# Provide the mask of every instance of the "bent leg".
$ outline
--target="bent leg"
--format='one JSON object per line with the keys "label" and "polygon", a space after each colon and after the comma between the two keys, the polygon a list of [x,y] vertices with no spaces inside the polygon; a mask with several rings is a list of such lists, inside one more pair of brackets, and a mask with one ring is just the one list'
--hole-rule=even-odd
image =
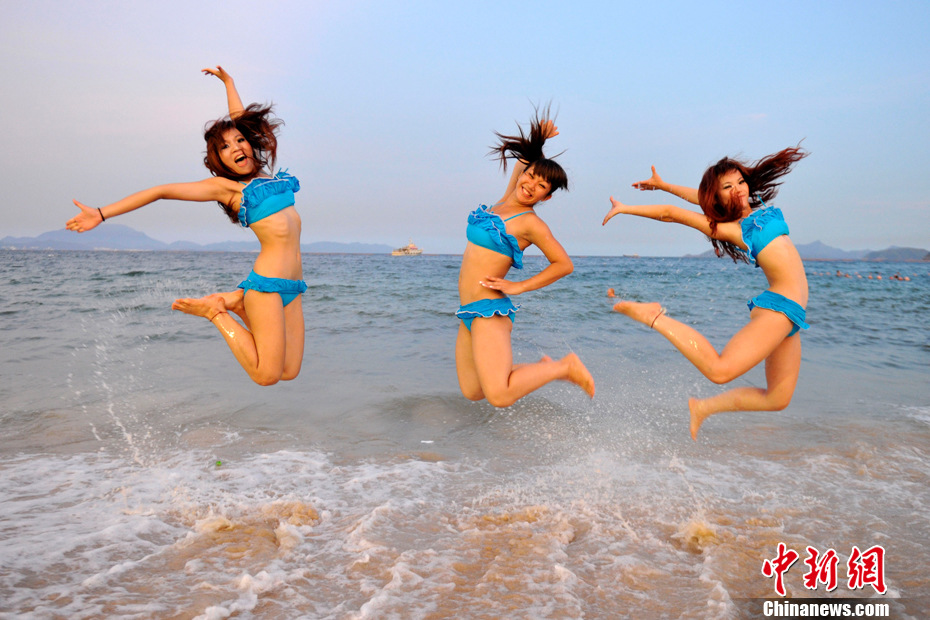
{"label": "bent leg", "polygon": [[222,294],[214,294],[199,298],[180,298],[175,300],[172,304],[172,309],[177,310],[195,316],[200,316],[212,321],[218,314],[227,312],[227,308],[224,302]]}
{"label": "bent leg", "polygon": [[747,387],[736,388],[713,397],[702,399],[689,398],[690,422],[691,437],[696,440],[701,424],[710,416],[724,411],[781,411],[789,405],[797,385],[801,362],[801,344],[800,333],[783,340],[765,361],[766,389]]}
{"label": "bent leg", "polygon": [[[202,313],[204,308],[223,308],[219,311],[233,312],[242,319],[248,329],[249,327],[248,318],[245,312],[244,303],[244,292],[241,288],[233,291],[214,293],[201,298],[179,298],[172,305],[172,309],[198,316],[206,316]],[[222,300],[222,305],[218,304],[218,300]]]}
{"label": "bent leg", "polygon": [[578,357],[572,353],[557,361],[544,360],[534,363],[513,365],[511,342],[512,323],[507,317],[495,317],[476,319],[471,325],[472,357],[481,389],[489,403],[497,407],[506,407],[553,380],[565,380],[576,384],[592,397],[596,391],[593,378]]}
{"label": "bent leg", "polygon": [[235,355],[251,378],[260,385],[272,385],[281,380],[284,370],[286,351],[286,324],[284,308],[279,294],[248,290],[244,296],[245,310],[251,325],[251,338],[239,338],[240,349],[230,345]]}
{"label": "bent leg", "polygon": [[303,361],[305,342],[305,321],[301,299],[298,295],[291,303],[284,307],[285,331],[285,356],[281,380],[293,380],[299,375]]}
{"label": "bent leg", "polygon": [[236,314],[244,323],[247,329],[250,329],[248,317],[245,311],[244,302],[244,295],[245,291],[242,289],[235,289],[234,291],[217,293],[213,295],[222,297],[227,310]]}
{"label": "bent leg", "polygon": [[750,322],[732,337],[720,355],[705,337],[693,328],[662,313],[659,303],[619,302],[613,309],[653,328],[664,336],[706,377],[715,383],[726,383],[740,376],[768,357],[785,338],[792,328],[792,324],[783,314],[763,308],[755,308],[750,314]]}
{"label": "bent leg", "polygon": [[472,348],[472,339],[471,332],[460,322],[457,334],[455,351],[456,369],[459,385],[463,395],[468,399],[474,401],[483,400],[485,396],[482,390],[475,363]]}
{"label": "bent leg", "polygon": [[[467,399],[477,401],[485,399],[476,368],[473,355],[471,334],[464,324],[460,324],[456,342],[456,370],[461,391]],[[551,357],[544,354],[538,363],[545,363],[553,361]],[[512,367],[514,371],[530,364],[517,364]]]}
{"label": "bent leg", "polygon": [[250,291],[244,296],[243,307],[253,331],[244,327],[229,315],[225,305],[223,294],[217,294],[198,299],[177,299],[171,308],[190,314],[207,318],[219,329],[231,351],[253,381],[261,385],[272,385],[282,378],[285,356],[285,316],[279,294]]}

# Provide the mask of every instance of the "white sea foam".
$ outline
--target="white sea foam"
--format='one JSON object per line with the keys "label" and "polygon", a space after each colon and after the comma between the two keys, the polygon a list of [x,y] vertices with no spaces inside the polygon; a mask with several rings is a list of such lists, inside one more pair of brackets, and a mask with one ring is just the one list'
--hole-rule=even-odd
{"label": "white sea foam", "polygon": [[930,406],[913,406],[911,407],[903,407],[902,409],[905,414],[920,422],[930,425]]}

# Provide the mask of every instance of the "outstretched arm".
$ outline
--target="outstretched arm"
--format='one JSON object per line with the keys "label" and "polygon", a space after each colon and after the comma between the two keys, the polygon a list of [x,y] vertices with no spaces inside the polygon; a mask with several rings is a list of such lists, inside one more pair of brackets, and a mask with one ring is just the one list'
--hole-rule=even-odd
{"label": "outstretched arm", "polygon": [[[525,171],[528,166],[528,162],[518,160],[515,161],[510,179],[504,195],[501,201],[507,198],[513,191],[516,187],[520,175]],[[552,120],[546,120],[540,125],[546,140],[553,138],[559,134],[557,127]]]}
{"label": "outstretched arm", "polygon": [[625,214],[648,218],[666,222],[671,222],[685,225],[693,228],[711,237],[710,222],[704,214],[671,205],[627,205],[610,197],[612,207],[602,222],[603,226],[616,215]]}
{"label": "outstretched arm", "polygon": [[153,187],[133,194],[104,207],[98,208],[89,207],[76,200],[72,201],[82,211],[66,223],[66,229],[78,232],[85,232],[94,228],[105,220],[137,209],[161,199],[168,199],[203,202],[212,201],[227,203],[235,197],[236,189],[230,180],[214,177],[202,181],[187,183],[170,184]]}
{"label": "outstretched arm", "polygon": [[652,175],[649,179],[631,184],[633,187],[645,191],[662,190],[674,195],[693,204],[699,204],[698,193],[697,189],[666,183],[659,175],[656,171],[655,166],[651,166]]}
{"label": "outstretched arm", "polygon": [[226,91],[230,118],[235,119],[244,111],[244,106],[238,93],[233,79],[220,65],[215,68],[206,68],[202,70],[204,74],[214,75],[224,83]]}
{"label": "outstretched arm", "polygon": [[546,224],[536,216],[528,215],[534,219],[527,231],[526,238],[543,252],[550,264],[537,274],[523,281],[510,281],[503,278],[493,277],[487,277],[482,282],[483,286],[500,291],[508,295],[515,295],[542,288],[573,272],[573,263],[565,250],[555,238]]}

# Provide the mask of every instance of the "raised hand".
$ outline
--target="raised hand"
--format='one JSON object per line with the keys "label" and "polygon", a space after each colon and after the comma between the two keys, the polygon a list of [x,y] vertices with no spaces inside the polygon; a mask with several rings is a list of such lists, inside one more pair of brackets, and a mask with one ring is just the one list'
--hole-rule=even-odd
{"label": "raised hand", "polygon": [[235,119],[244,111],[244,107],[241,98],[238,93],[234,80],[219,64],[215,69],[211,68],[206,68],[202,69],[203,73],[209,75],[213,75],[222,81],[226,89],[228,110],[231,118]]}
{"label": "raised hand", "polygon": [[553,120],[546,120],[540,124],[540,128],[543,136],[547,140],[556,136],[559,135],[558,129]]}
{"label": "raised hand", "polygon": [[653,191],[661,188],[661,186],[665,183],[656,171],[655,166],[651,166],[652,176],[646,180],[633,183],[632,187],[639,189],[642,191]]}
{"label": "raised hand", "polygon": [[232,77],[220,66],[215,67],[217,68],[205,68],[201,70],[205,74],[212,75],[216,77],[225,83],[232,81]]}
{"label": "raised hand", "polygon": [[628,206],[620,202],[611,197],[610,199],[612,206],[607,215],[603,218],[602,226],[606,224],[610,219],[617,215],[626,213],[625,209]]}

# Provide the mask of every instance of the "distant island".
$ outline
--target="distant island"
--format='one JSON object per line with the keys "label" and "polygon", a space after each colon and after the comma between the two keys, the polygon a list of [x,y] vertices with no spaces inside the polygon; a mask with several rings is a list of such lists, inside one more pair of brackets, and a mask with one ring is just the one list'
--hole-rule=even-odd
{"label": "distant island", "polygon": [[[35,250],[117,250],[140,251],[201,251],[224,252],[258,252],[260,248],[258,241],[232,241],[204,244],[185,241],[166,243],[153,239],[145,234],[123,225],[109,224],[105,227],[99,227],[79,235],[67,230],[60,230],[44,233],[36,237],[14,237],[8,236],[0,239],[0,249]],[[379,244],[324,242],[302,243],[302,251],[309,253],[388,254],[393,250],[392,246]]]}
{"label": "distant island", "polygon": [[[892,246],[886,249],[875,251],[871,250],[849,251],[831,247],[818,241],[808,244],[795,244],[802,259],[807,260],[862,261],[911,262],[930,261],[930,251],[918,248],[907,248]],[[714,258],[715,254],[713,249],[697,255],[687,255],[684,257],[697,258]]]}
{"label": "distant island", "polygon": [[[136,251],[201,251],[224,252],[259,252],[258,241],[233,241],[205,244],[183,241],[168,243],[155,240],[143,233],[123,225],[109,224],[105,227],[99,227],[81,235],[65,230],[60,230],[44,233],[35,237],[5,237],[0,240],[0,249],[17,250],[113,250]],[[919,261],[930,261],[930,251],[925,249],[893,247],[876,251],[868,250],[848,251],[831,247],[818,241],[796,246],[802,258],[808,260]],[[389,254],[396,248],[385,244],[322,242],[302,243],[302,250],[307,253]],[[697,255],[684,255],[689,258],[699,258],[714,257],[713,249]]]}

